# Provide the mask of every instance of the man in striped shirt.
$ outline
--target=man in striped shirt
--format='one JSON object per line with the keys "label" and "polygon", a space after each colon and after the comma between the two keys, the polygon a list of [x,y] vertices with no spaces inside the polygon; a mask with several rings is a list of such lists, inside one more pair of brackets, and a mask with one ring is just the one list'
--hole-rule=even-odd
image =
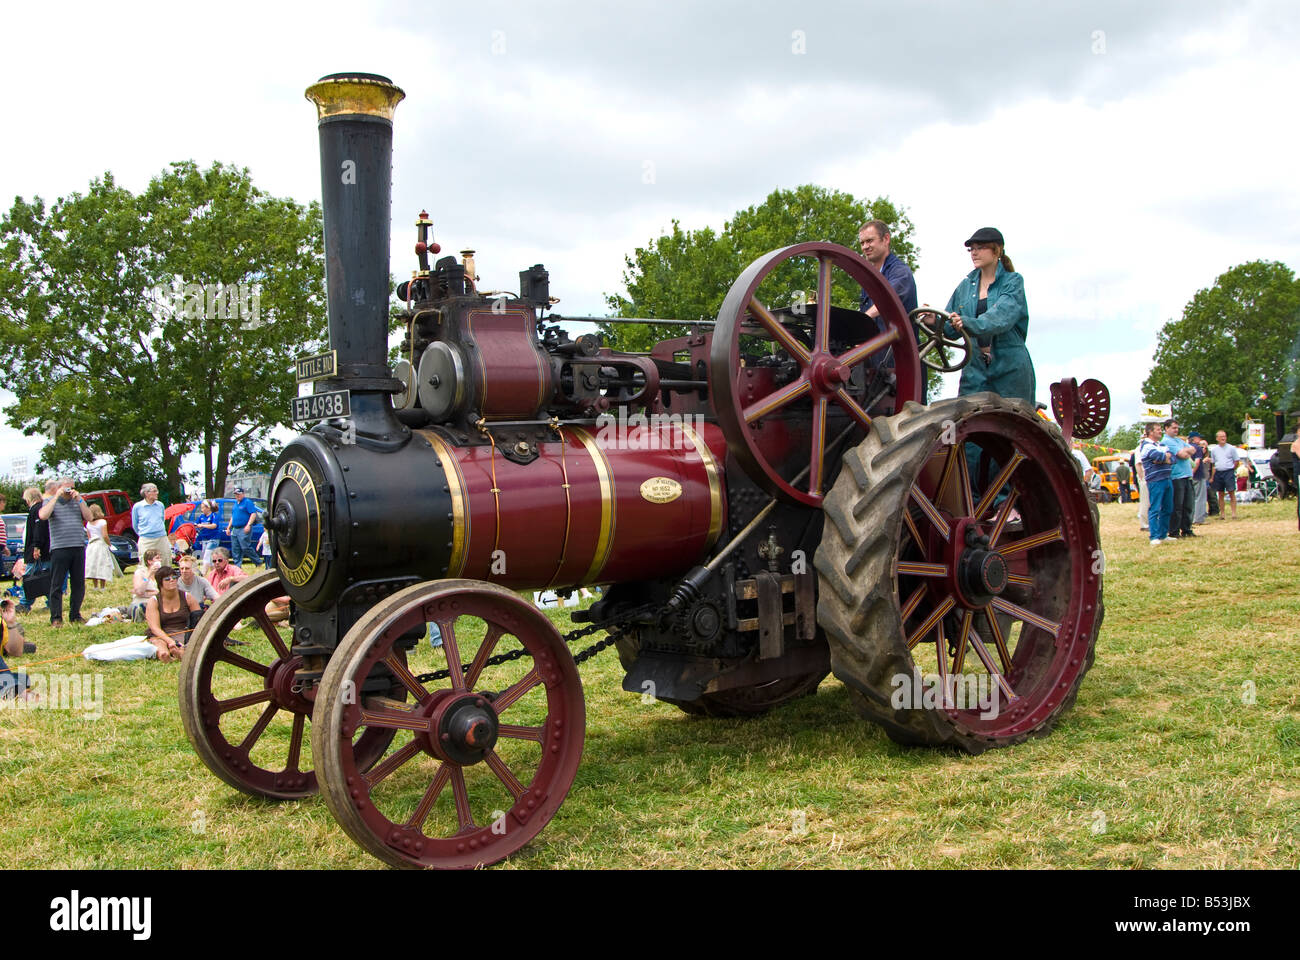
{"label": "man in striped shirt", "polygon": [[1159,440],[1162,430],[1160,423],[1148,423],[1145,428],[1145,435],[1141,441],[1137,452],[1144,471],[1144,478],[1149,490],[1149,513],[1150,545],[1159,545],[1167,539],[1170,531],[1170,520],[1172,504],[1172,483],[1170,478],[1173,455]]}
{"label": "man in striped shirt", "polygon": [[47,498],[38,512],[40,519],[49,521],[51,572],[50,593],[48,599],[52,627],[62,627],[62,598],[64,577],[70,575],[71,589],[69,604],[69,618],[74,624],[83,622],[80,609],[85,591],[85,562],[86,540],[84,525],[92,519],[91,512],[70,478],[61,478],[53,496]]}

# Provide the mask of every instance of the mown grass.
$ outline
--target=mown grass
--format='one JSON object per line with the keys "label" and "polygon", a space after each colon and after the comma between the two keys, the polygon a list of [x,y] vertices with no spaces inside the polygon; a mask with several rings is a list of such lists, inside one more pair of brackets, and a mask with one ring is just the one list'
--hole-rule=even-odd
{"label": "mown grass", "polygon": [[[856,717],[840,684],[829,678],[816,694],[751,721],[699,719],[620,690],[621,672],[613,650],[582,666],[588,712],[584,758],[573,789],[554,821],[506,868],[927,867],[1300,867],[1300,663],[1296,643],[1300,613],[1300,542],[1293,503],[1242,506],[1237,522],[1210,520],[1194,540],[1152,548],[1137,529],[1133,504],[1101,507],[1106,556],[1106,615],[1095,663],[1073,708],[1049,738],[977,757],[899,747]],[[189,746],[177,714],[176,666],[148,662],[96,665],[74,659],[30,667],[39,673],[103,673],[103,718],[50,709],[0,711],[0,808],[5,812],[0,851],[9,865],[82,868],[375,867],[337,826],[319,798],[278,804],[245,797],[212,777]],[[74,654],[87,644],[134,632],[130,627],[50,629],[39,611],[23,619],[40,651],[12,665]],[[107,594],[89,594],[88,606],[125,598],[126,582],[120,580]],[[560,630],[571,629],[567,616],[555,613]]]}

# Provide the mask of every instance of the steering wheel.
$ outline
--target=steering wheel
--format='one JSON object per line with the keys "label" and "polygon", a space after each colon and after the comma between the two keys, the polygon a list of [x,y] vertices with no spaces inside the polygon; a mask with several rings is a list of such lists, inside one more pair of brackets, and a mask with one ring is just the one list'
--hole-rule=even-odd
{"label": "steering wheel", "polygon": [[[961,330],[958,337],[952,339],[945,334],[945,327],[948,321],[947,314],[940,309],[924,306],[910,312],[909,317],[916,331],[920,360],[927,367],[941,373],[954,372],[963,368],[970,360],[973,354],[973,340],[968,332]],[[961,351],[959,360],[950,361],[948,355],[949,348]],[[933,326],[921,319],[924,315],[932,315],[937,319]]]}

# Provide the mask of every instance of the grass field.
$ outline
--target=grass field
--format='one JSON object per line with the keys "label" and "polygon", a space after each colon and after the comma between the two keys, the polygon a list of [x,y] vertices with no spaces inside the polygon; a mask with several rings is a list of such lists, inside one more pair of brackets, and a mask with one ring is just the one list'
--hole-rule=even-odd
{"label": "grass field", "polygon": [[[553,822],[504,868],[919,867],[1300,867],[1300,543],[1294,502],[1242,506],[1238,522],[1210,520],[1193,540],[1152,548],[1136,528],[1135,505],[1102,505],[1106,614],[1094,665],[1075,704],[1049,738],[977,757],[899,747],[854,715],[843,687],[831,677],[811,696],[750,721],[690,718],[671,706],[621,692],[618,661],[612,650],[581,666],[587,706],[585,753],[573,790]],[[369,868],[378,865],[342,832],[319,798],[281,803],[257,801],[226,786],[207,771],[186,740],[177,711],[177,665],[146,662],[93,665],[77,658],[29,666],[33,674],[102,674],[103,710],[0,709],[0,855],[9,866],[64,868]],[[11,660],[11,667],[75,654],[88,644],[139,631],[126,626],[52,630],[40,609],[22,619],[39,654]],[[129,581],[120,579],[104,593],[88,592],[87,611],[125,600]],[[564,614],[553,614],[561,631],[572,628]]]}

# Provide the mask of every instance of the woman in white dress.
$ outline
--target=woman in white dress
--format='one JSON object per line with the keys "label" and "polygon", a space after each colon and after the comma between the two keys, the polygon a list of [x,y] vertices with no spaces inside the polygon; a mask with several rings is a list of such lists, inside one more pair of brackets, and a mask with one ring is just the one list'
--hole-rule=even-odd
{"label": "woman in white dress", "polygon": [[102,590],[106,582],[118,576],[121,572],[111,551],[106,519],[101,506],[95,505],[91,507],[92,520],[86,524],[86,532],[88,539],[85,563],[85,578],[93,583],[96,590]]}

